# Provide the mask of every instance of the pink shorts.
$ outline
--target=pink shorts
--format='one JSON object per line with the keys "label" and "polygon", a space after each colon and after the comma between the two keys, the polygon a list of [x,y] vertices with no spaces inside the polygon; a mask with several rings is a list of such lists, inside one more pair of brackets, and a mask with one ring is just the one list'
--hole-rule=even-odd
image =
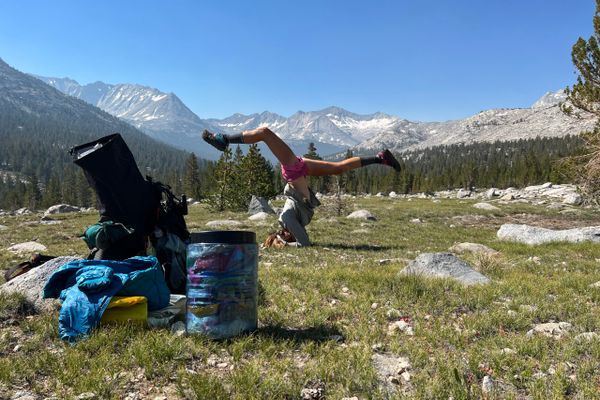
{"label": "pink shorts", "polygon": [[300,157],[296,157],[296,162],[291,165],[281,165],[281,172],[284,179],[288,182],[292,182],[301,177],[305,177],[307,175],[308,169],[304,159]]}

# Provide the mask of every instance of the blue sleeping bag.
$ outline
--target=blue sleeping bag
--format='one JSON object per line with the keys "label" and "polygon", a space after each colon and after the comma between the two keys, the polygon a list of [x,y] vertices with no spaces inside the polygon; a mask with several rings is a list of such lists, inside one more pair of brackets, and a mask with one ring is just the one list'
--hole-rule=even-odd
{"label": "blue sleeping bag", "polygon": [[113,296],[143,296],[147,298],[149,311],[160,309],[169,305],[170,292],[166,284],[162,268],[158,261],[155,257],[146,257],[138,256],[121,261],[109,260],[81,260],[69,262],[56,270],[49,278],[42,293],[44,298],[58,298],[63,301],[59,317],[59,335],[63,340],[73,342],[81,336],[89,334],[98,324],[105,310]]}

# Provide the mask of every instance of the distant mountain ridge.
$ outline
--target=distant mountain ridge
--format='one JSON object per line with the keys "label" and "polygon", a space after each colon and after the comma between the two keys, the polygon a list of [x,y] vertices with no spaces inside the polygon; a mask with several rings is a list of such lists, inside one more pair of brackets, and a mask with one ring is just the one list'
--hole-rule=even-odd
{"label": "distant mountain ridge", "polygon": [[236,133],[266,125],[290,144],[293,150],[299,154],[304,153],[309,143],[314,141],[320,154],[324,155],[343,151],[350,147],[358,153],[366,153],[385,148],[400,152],[406,150],[458,143],[469,143],[485,141],[504,141],[541,136],[553,137],[578,134],[593,127],[594,119],[590,117],[579,119],[565,115],[558,105],[566,97],[563,91],[548,92],[529,108],[499,109],[487,110],[465,119],[440,122],[428,122],[412,121],[380,112],[364,115],[358,114],[333,106],[317,111],[299,111],[288,117],[266,111],[249,115],[237,114],[221,119],[202,119],[195,114],[173,93],[165,93],[153,88],[132,84],[120,84],[114,85],[97,82],[83,86],[68,78],[53,78],[37,77],[63,92],[89,102],[109,113],[125,120],[153,137],[179,148],[193,151],[201,157],[216,158],[219,154],[200,140],[200,134],[205,129],[229,133]]}
{"label": "distant mountain ridge", "polygon": [[[44,178],[54,169],[73,165],[67,151],[70,147],[94,140],[100,137],[117,132],[121,133],[134,154],[143,173],[147,173],[155,177],[182,169],[187,153],[153,139],[126,122],[83,101],[65,94],[29,75],[16,70],[0,59],[0,155],[0,165],[3,169],[19,172],[30,173],[35,172]],[[31,157],[26,160],[22,152],[27,152]],[[22,150],[17,150],[26,142],[28,146]],[[70,84],[70,90],[77,90],[76,85]]]}

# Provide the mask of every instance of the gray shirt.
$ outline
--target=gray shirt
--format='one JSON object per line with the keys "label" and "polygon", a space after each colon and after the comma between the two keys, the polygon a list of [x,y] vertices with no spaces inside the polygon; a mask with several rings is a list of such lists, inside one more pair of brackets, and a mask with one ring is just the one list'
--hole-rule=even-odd
{"label": "gray shirt", "polygon": [[306,231],[305,226],[309,224],[314,214],[314,208],[321,204],[313,192],[309,187],[310,199],[304,199],[303,195],[297,191],[291,186],[288,183],[284,189],[284,194],[287,198],[283,210],[279,217],[279,222],[281,226],[291,232],[298,243],[302,246],[310,246],[311,244]]}

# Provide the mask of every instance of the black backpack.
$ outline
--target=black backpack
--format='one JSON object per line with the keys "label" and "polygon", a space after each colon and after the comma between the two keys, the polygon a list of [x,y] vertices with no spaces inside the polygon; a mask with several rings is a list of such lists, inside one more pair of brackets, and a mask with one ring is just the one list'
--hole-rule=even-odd
{"label": "black backpack", "polygon": [[[165,270],[165,276],[172,292],[177,293],[185,293],[185,254],[173,255],[171,250],[158,248],[166,240],[158,240],[163,237],[169,237],[171,242],[182,241],[176,246],[167,246],[171,248],[177,248],[181,254],[182,245],[190,238],[184,218],[187,213],[187,202],[184,194],[179,200],[171,191],[170,187],[159,182],[155,182],[149,177],[144,178],[141,174],[130,150],[120,134],[116,133],[75,147],[69,150],[75,164],[82,168],[88,182],[96,193],[100,218],[99,223],[88,228],[84,237],[91,251],[89,258],[120,260],[138,255],[146,255],[147,243],[151,242],[156,250],[156,255]],[[174,260],[182,260],[184,264],[172,265]],[[95,238],[102,238],[97,244]]]}

